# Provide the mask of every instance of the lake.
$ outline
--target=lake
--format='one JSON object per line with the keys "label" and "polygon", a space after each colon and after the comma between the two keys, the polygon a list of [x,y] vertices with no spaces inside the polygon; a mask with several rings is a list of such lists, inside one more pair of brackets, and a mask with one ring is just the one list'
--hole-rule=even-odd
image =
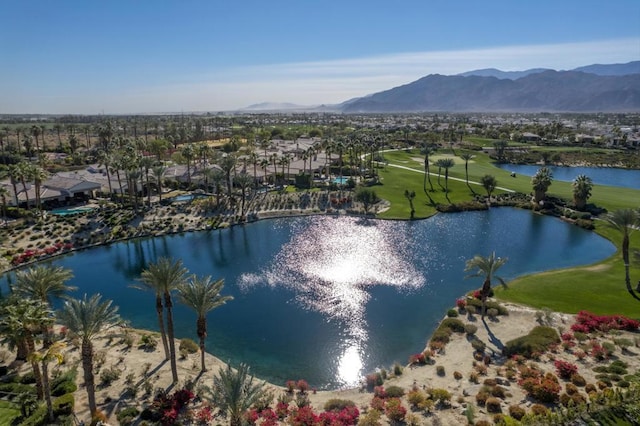
{"label": "lake", "polygon": [[[577,167],[547,166],[553,174],[553,179],[561,181],[572,182],[578,175],[583,174],[591,178],[594,184],[599,185],[615,186],[636,189],[640,189],[640,170],[602,167]],[[498,167],[504,170],[527,176],[533,176],[543,166],[537,165],[505,164],[494,164]]]}
{"label": "lake", "polygon": [[[495,208],[485,212],[443,214],[421,221],[386,221],[348,217],[317,216],[266,220],[227,229],[128,241],[78,252],[54,259],[53,263],[74,270],[74,279],[69,283],[81,289],[74,296],[99,292],[119,305],[122,316],[138,328],[157,329],[153,294],[130,288],[144,267],[161,256],[180,257],[192,273],[226,279],[223,293],[236,299],[208,314],[209,333],[206,349],[231,365],[247,362],[257,376],[283,386],[286,380],[304,379],[318,389],[354,386],[362,376],[378,367],[391,367],[395,361],[405,365],[410,355],[423,350],[427,339],[447,310],[464,293],[481,286],[481,278],[465,279],[464,262],[476,254],[488,255],[492,252],[510,259],[498,274],[508,280],[523,274],[596,262],[613,254],[616,248],[602,237],[551,217],[540,216],[525,210]],[[195,339],[195,313],[176,303],[176,336]]]}

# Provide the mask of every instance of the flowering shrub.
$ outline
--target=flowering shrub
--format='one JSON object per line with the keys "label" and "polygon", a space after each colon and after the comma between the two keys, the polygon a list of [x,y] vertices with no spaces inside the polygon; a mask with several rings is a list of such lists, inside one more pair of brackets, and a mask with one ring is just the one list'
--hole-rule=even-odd
{"label": "flowering shrub", "polygon": [[211,410],[210,406],[205,406],[201,408],[201,409],[196,412],[195,417],[196,421],[201,424],[209,424],[213,419],[212,411]]}
{"label": "flowering shrub", "polygon": [[43,249],[39,249],[35,250],[31,249],[26,250],[22,253],[14,256],[11,261],[12,265],[19,265],[30,261],[43,256],[52,255],[58,252],[63,251],[71,250],[74,246],[70,243],[57,243],[52,246],[47,247]]}
{"label": "flowering shrub", "polygon": [[542,377],[539,371],[531,368],[521,369],[521,374],[523,377],[518,383],[527,393],[531,397],[540,402],[553,402],[557,400],[561,389],[556,377],[551,374],[548,374]]}
{"label": "flowering shrub", "polygon": [[562,360],[556,360],[554,365],[559,376],[564,379],[570,379],[573,374],[577,373],[578,369],[576,365]]}
{"label": "flowering shrub", "polygon": [[265,409],[260,412],[260,418],[262,419],[261,426],[275,426],[278,424],[278,420],[279,420],[278,416],[273,410],[269,409]]}
{"label": "flowering shrub", "polygon": [[382,385],[383,383],[382,375],[379,373],[371,373],[373,374],[369,374],[365,377],[367,389],[372,391],[374,387]]}
{"label": "flowering shrub", "polygon": [[409,358],[409,364],[413,365],[417,364],[421,364],[421,365],[426,363],[426,358],[424,353],[419,353],[417,354],[411,355]]}
{"label": "flowering shrub", "polygon": [[467,304],[466,299],[462,298],[460,298],[456,300],[456,307],[461,310],[465,309],[465,308]]}
{"label": "flowering shrub", "polygon": [[286,383],[287,392],[292,393],[293,393],[296,387],[296,381],[292,380],[288,380]]}
{"label": "flowering shrub", "polygon": [[259,417],[258,411],[255,409],[250,409],[245,413],[244,417],[246,422],[250,425],[255,425]]}
{"label": "flowering shrub", "polygon": [[590,353],[592,357],[598,360],[602,360],[607,359],[609,355],[607,350],[601,345],[596,341],[592,341],[591,349]]}
{"label": "flowering shrub", "polygon": [[576,322],[570,329],[575,332],[589,333],[595,330],[605,331],[612,330],[619,330],[636,331],[640,326],[640,321],[635,320],[619,315],[614,315],[608,316],[604,315],[600,316],[586,311],[580,311],[577,315]]}
{"label": "flowering shrub", "polygon": [[279,419],[281,420],[285,418],[289,415],[289,405],[285,402],[278,402],[276,406],[276,413]]}
{"label": "flowering shrub", "polygon": [[400,399],[396,398],[392,398],[387,401],[385,411],[386,416],[393,422],[400,422],[404,421],[407,411],[405,407],[401,403]]}
{"label": "flowering shrub", "polygon": [[387,397],[385,389],[383,386],[376,386],[374,389],[374,396],[379,398],[383,399]]}
{"label": "flowering shrub", "polygon": [[370,404],[371,408],[380,411],[384,411],[385,407],[385,400],[379,397],[374,397],[371,402]]}
{"label": "flowering shrub", "polygon": [[351,426],[357,424],[359,416],[359,410],[354,406],[348,406],[339,411],[327,411],[320,413],[319,418],[322,425],[327,426]]}
{"label": "flowering shrub", "polygon": [[312,408],[310,406],[307,406],[300,408],[293,413],[293,417],[291,420],[291,424],[294,426],[314,426],[318,423],[320,419],[318,415],[314,413]]}
{"label": "flowering shrub", "polygon": [[301,393],[304,393],[308,391],[309,390],[309,386],[307,382],[305,380],[301,379],[296,383],[296,386]]}

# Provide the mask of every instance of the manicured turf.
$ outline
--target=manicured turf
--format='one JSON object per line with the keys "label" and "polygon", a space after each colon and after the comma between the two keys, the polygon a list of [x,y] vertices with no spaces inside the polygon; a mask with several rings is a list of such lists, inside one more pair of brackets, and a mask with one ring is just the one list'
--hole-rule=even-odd
{"label": "manicured turf", "polygon": [[20,417],[20,411],[18,406],[7,401],[0,400],[0,426],[9,426],[13,424],[14,419]]}
{"label": "manicured turf", "polygon": [[[624,271],[620,251],[613,256],[596,265],[586,267],[547,272],[519,278],[509,284],[509,289],[496,288],[496,296],[503,300],[529,305],[540,309],[547,308],[556,311],[574,313],[580,310],[587,310],[600,314],[621,314],[640,319],[640,302],[632,298],[626,290]],[[410,215],[409,203],[404,194],[405,189],[416,191],[414,202],[416,218],[428,217],[436,212],[423,189],[423,167],[418,150],[390,152],[383,154],[390,165],[380,171],[383,184],[373,187],[379,196],[391,202],[391,209],[378,216],[382,218],[407,219]],[[482,175],[490,174],[496,177],[499,186],[525,193],[531,193],[531,178],[526,176],[511,177],[507,171],[495,167],[485,153],[474,152],[475,158],[469,164],[469,181],[479,181]],[[640,190],[595,185],[590,202],[611,211],[623,208],[640,208]],[[454,203],[470,200],[472,193],[465,183],[449,179],[449,199]],[[572,198],[571,183],[554,181],[548,193],[568,200]],[[605,226],[603,221],[597,221],[596,232],[611,240],[616,246],[620,248],[621,235]],[[444,192],[437,182],[437,176],[430,177],[436,191],[428,193],[436,203],[448,203]],[[457,159],[456,164],[449,172],[449,176],[465,179],[464,163]],[[640,277],[640,265],[632,264],[630,272],[634,289]],[[640,250],[640,230],[631,236],[631,249]],[[482,186],[471,186],[477,193],[484,193]],[[396,168],[391,165],[409,167],[415,171]],[[450,154],[449,150],[441,150],[437,155]],[[437,174],[437,167],[431,166],[431,172]],[[440,181],[444,186],[444,174]]]}

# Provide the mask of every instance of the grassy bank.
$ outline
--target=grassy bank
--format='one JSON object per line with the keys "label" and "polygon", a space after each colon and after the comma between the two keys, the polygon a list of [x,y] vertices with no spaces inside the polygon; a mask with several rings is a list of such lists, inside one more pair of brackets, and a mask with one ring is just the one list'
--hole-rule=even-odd
{"label": "grassy bank", "polygon": [[[624,268],[619,250],[615,255],[595,265],[540,273],[519,278],[510,283],[508,289],[496,289],[496,296],[505,301],[524,304],[540,309],[548,308],[554,311],[574,313],[584,309],[600,314],[621,314],[636,318],[640,317],[640,303],[629,295],[624,284]],[[414,205],[416,218],[425,218],[437,212],[428,197],[436,203],[457,203],[471,200],[473,192],[484,193],[482,186],[470,184],[471,190],[465,183],[464,161],[457,157],[455,166],[449,170],[449,198],[437,181],[437,167],[431,166],[433,192],[423,190],[423,164],[418,150],[384,153],[389,165],[380,172],[382,184],[374,188],[379,196],[391,201],[391,208],[378,217],[390,219],[407,219],[411,216],[409,202],[404,195],[404,190],[415,191]],[[527,176],[510,177],[509,172],[496,167],[486,154],[474,152],[475,157],[468,165],[469,181],[479,181],[484,174],[490,174],[496,177],[499,186],[518,192],[531,193],[531,178]],[[611,211],[623,208],[639,208],[640,190],[594,185],[590,202]],[[572,196],[571,182],[554,181],[547,194],[569,200]],[[621,235],[605,226],[601,220],[596,222],[596,232],[612,241],[619,248],[621,243]],[[634,288],[640,276],[640,268],[637,264],[631,266],[631,277]],[[631,239],[631,249],[640,250],[640,237],[637,233]],[[439,181],[444,186],[444,174]],[[496,193],[504,192],[497,189]]]}

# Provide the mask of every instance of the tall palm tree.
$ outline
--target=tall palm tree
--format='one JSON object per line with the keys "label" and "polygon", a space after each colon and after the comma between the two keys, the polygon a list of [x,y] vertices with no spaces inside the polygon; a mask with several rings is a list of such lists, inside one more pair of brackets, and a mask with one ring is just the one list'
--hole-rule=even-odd
{"label": "tall palm tree", "polygon": [[445,192],[448,193],[448,179],[449,169],[455,165],[454,159],[450,158],[441,158],[436,161],[436,165],[440,168],[443,168],[445,171]]}
{"label": "tall palm tree", "polygon": [[433,187],[432,183],[430,179],[429,164],[429,156],[435,153],[435,148],[430,144],[426,144],[422,147],[421,152],[424,156],[424,166],[425,174],[423,184],[424,191],[426,192],[426,182],[428,181],[430,186],[430,190],[433,191]]}
{"label": "tall palm tree", "polygon": [[20,179],[21,171],[19,164],[12,164],[8,166],[7,170],[10,182],[12,186],[13,192],[13,201],[15,207],[19,207],[18,193],[17,186]]}
{"label": "tall palm tree", "polygon": [[622,242],[622,252],[625,271],[625,283],[627,290],[631,295],[633,297],[640,300],[640,298],[634,291],[631,285],[630,274],[629,249],[630,236],[638,225],[640,225],[640,215],[637,210],[629,209],[620,209],[607,214],[605,218],[607,226],[621,233],[623,237]]}
{"label": "tall palm tree", "polygon": [[54,343],[49,348],[44,348],[40,351],[33,352],[30,356],[31,359],[41,363],[42,371],[42,377],[43,393],[47,408],[47,414],[49,422],[54,422],[54,415],[51,394],[51,388],[49,379],[48,366],[50,362],[55,360],[59,366],[65,360],[61,350],[67,345],[63,342],[59,341]]}
{"label": "tall palm tree", "polygon": [[578,210],[582,210],[585,206],[588,199],[590,198],[593,185],[592,179],[582,173],[576,177],[572,183],[572,187],[574,203]]}
{"label": "tall palm tree", "polygon": [[245,364],[241,364],[235,372],[230,365],[220,368],[218,373],[213,379],[213,386],[211,390],[211,400],[219,409],[227,415],[231,426],[240,426],[242,423],[242,415],[252,406],[262,398],[265,393],[264,388],[264,383],[254,383],[254,377],[249,374],[249,366]]}
{"label": "tall palm tree", "polygon": [[165,176],[167,171],[167,167],[162,164],[158,164],[160,165],[153,166],[151,170],[153,175],[156,180],[158,196],[159,196],[159,200],[161,203],[162,199],[162,183],[163,179]]}
{"label": "tall palm tree", "polygon": [[465,172],[466,184],[472,192],[474,192],[472,188],[470,187],[469,182],[468,169],[468,165],[469,161],[476,157],[475,156],[469,153],[462,153],[459,157],[465,161]]}
{"label": "tall palm tree", "polygon": [[487,192],[487,196],[490,198],[493,191],[496,187],[497,185],[497,181],[495,177],[493,175],[485,174],[485,176],[484,174],[480,180],[480,181],[483,187],[486,191]]}
{"label": "tall palm tree", "polygon": [[486,311],[486,302],[491,292],[492,279],[494,278],[498,280],[502,285],[506,287],[506,283],[503,278],[496,275],[497,270],[507,262],[508,258],[497,258],[494,251],[490,256],[485,257],[480,255],[475,255],[473,258],[466,261],[465,271],[471,271],[475,269],[475,272],[467,276],[467,278],[471,277],[484,276],[484,281],[480,293],[482,304],[482,317],[484,318]]}
{"label": "tall palm tree", "polygon": [[533,187],[534,191],[534,198],[536,203],[537,203],[545,199],[546,193],[548,189],[552,182],[553,176],[551,171],[546,167],[541,167],[532,178],[531,183]]}
{"label": "tall palm tree", "polygon": [[201,371],[206,372],[205,359],[205,340],[207,336],[207,324],[206,317],[207,313],[233,299],[233,296],[221,296],[220,293],[224,285],[224,279],[213,281],[210,275],[202,278],[192,275],[186,283],[178,287],[178,296],[180,301],[195,311],[197,315],[196,327],[201,351]]}
{"label": "tall palm tree", "polygon": [[235,179],[235,183],[240,187],[241,191],[241,209],[240,216],[244,218],[245,208],[245,203],[246,199],[247,191],[251,186],[253,182],[253,178],[248,174],[244,172],[238,174]]}
{"label": "tall palm tree", "polygon": [[2,209],[2,216],[6,221],[7,209],[7,197],[9,194],[9,190],[4,186],[0,186],[0,197]]}
{"label": "tall palm tree", "polygon": [[224,173],[226,179],[227,191],[227,196],[230,197],[232,196],[232,190],[233,186],[232,179],[232,173],[235,169],[236,162],[236,158],[233,154],[228,154],[222,158],[219,164]]}
{"label": "tall palm tree", "polygon": [[42,204],[41,200],[42,184],[49,176],[48,172],[40,166],[34,166],[31,170],[30,176],[34,183],[34,187],[36,200],[36,207],[42,215]]}
{"label": "tall palm tree", "polygon": [[121,323],[118,313],[118,308],[112,305],[112,300],[102,301],[101,294],[95,294],[88,299],[86,293],[82,299],[67,299],[57,317],[60,322],[81,339],[81,353],[85,385],[88,398],[89,408],[92,414],[96,412],[97,408],[95,397],[95,386],[93,368],[93,345],[92,340],[96,338],[98,334]]}
{"label": "tall palm tree", "polygon": [[[143,284],[140,286],[133,286],[136,288],[154,291],[156,296],[156,310],[166,358],[170,360],[173,380],[174,383],[178,381],[176,359],[174,335],[173,312],[172,313],[173,304],[171,293],[186,282],[188,270],[184,268],[181,260],[172,260],[168,258],[162,257],[142,271],[139,281]],[[164,318],[163,311],[166,311],[166,332],[164,325]]]}

